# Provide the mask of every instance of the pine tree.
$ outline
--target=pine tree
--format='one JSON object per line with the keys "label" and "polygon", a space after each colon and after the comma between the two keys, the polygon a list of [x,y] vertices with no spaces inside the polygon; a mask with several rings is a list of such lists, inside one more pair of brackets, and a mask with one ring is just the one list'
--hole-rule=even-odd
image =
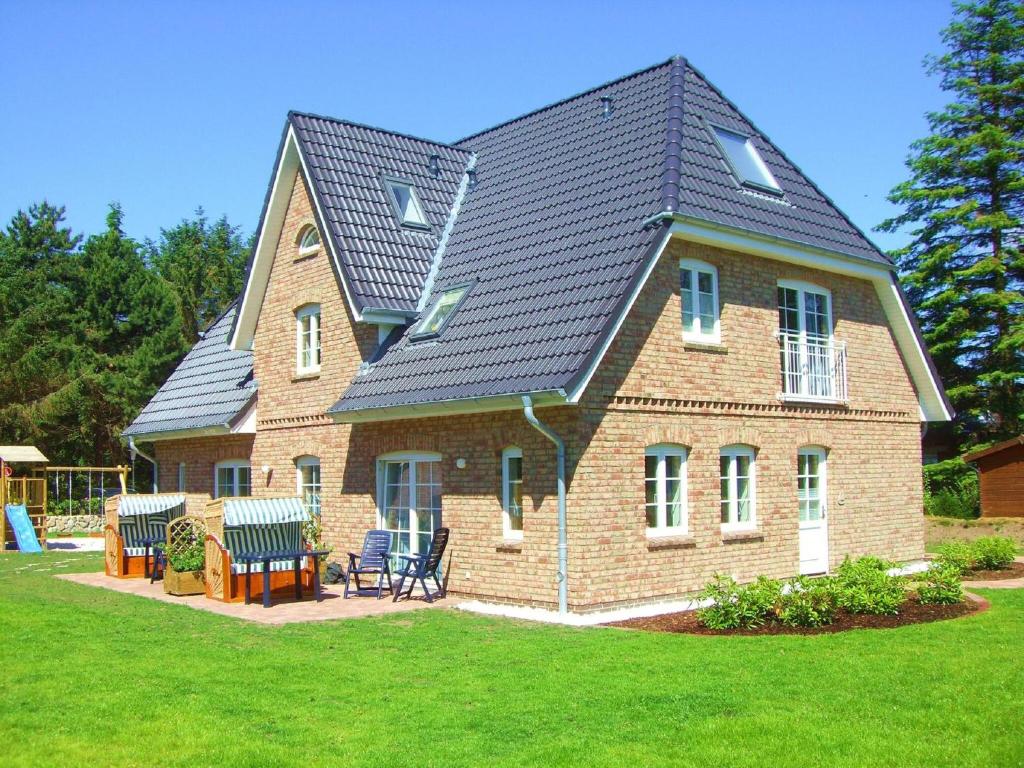
{"label": "pine tree", "polygon": [[210,225],[202,208],[198,208],[193,219],[185,219],[172,229],[162,229],[159,243],[147,243],[148,258],[158,272],[172,287],[178,301],[186,342],[191,345],[197,341],[200,333],[215,320],[240,293],[248,250],[237,228],[230,225],[225,216]]}
{"label": "pine tree", "polygon": [[912,177],[892,190],[889,199],[903,208],[903,213],[882,223],[879,228],[892,233],[911,226],[912,242],[894,253],[909,295],[920,318],[927,343],[957,413],[954,435],[961,447],[1019,435],[1024,427],[1024,258],[1021,247],[1024,206],[1024,5],[1008,0],[954,4],[954,20],[943,32],[946,54],[925,61],[930,73],[940,75],[942,88],[954,99],[941,111],[928,114],[931,134],[913,144],[907,163]]}

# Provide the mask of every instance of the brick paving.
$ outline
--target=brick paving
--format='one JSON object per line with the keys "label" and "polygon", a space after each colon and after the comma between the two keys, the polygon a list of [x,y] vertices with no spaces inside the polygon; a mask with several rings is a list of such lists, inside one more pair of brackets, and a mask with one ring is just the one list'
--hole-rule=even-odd
{"label": "brick paving", "polygon": [[299,622],[351,619],[408,612],[431,607],[453,607],[457,600],[440,600],[430,604],[418,597],[393,603],[389,597],[379,601],[370,597],[356,597],[346,600],[342,598],[343,585],[324,585],[322,602],[317,603],[311,597],[300,602],[286,598],[277,598],[269,609],[257,602],[247,606],[243,603],[226,603],[201,596],[173,596],[165,593],[161,582],[150,584],[148,579],[117,579],[101,573],[58,574],[61,579],[88,586],[103,588],[118,592],[189,607],[231,617],[265,624],[278,625]]}

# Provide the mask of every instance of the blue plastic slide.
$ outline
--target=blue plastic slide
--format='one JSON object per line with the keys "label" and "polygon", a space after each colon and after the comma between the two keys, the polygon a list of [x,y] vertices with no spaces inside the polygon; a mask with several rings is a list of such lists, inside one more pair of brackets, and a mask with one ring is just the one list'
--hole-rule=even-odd
{"label": "blue plastic slide", "polygon": [[19,551],[23,553],[38,553],[42,551],[26,508],[24,504],[19,505],[7,504],[5,508],[6,518],[14,531]]}

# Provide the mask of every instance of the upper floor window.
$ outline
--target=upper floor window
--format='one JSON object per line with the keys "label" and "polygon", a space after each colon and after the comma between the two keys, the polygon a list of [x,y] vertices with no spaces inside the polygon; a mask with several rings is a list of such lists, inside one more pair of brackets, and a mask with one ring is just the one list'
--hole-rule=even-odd
{"label": "upper floor window", "polygon": [[686,534],[687,528],[686,464],[687,454],[686,447],[675,445],[654,445],[645,450],[645,474],[646,522],[648,535]]}
{"label": "upper floor window", "polygon": [[716,343],[720,340],[720,327],[717,271],[714,266],[700,261],[689,259],[680,259],[683,334],[684,339],[703,342]]}
{"label": "upper floor window", "polygon": [[309,305],[296,312],[297,358],[296,371],[301,374],[319,372],[321,363],[321,314],[319,305]]}
{"label": "upper floor window", "polygon": [[296,460],[297,474],[297,492],[302,499],[307,511],[314,515],[320,515],[321,509],[320,501],[321,495],[320,462],[319,458],[314,456],[303,456]]}
{"label": "upper floor window", "polygon": [[315,226],[309,225],[301,232],[299,240],[299,255],[308,255],[317,251],[320,246],[320,237],[318,231]]}
{"label": "upper floor window", "polygon": [[444,291],[415,330],[414,337],[435,336],[440,333],[467,292],[470,286],[460,286]]}
{"label": "upper floor window", "polygon": [[778,283],[778,299],[780,358],[783,382],[782,396],[789,399],[843,402],[847,401],[846,360],[845,344],[834,342],[832,334],[831,295],[826,289],[807,283],[783,280]]}
{"label": "upper floor window", "polygon": [[753,528],[756,524],[755,467],[755,455],[753,447],[742,445],[735,445],[722,448],[720,454],[721,524],[723,530]]}
{"label": "upper floor window", "polygon": [[516,447],[508,447],[502,453],[502,487],[503,509],[503,534],[506,539],[517,539],[523,536],[523,492],[522,488],[523,478],[523,457],[522,450]]}
{"label": "upper floor window", "polygon": [[248,460],[229,460],[219,462],[215,465],[214,498],[246,496],[251,495],[251,470]]}
{"label": "upper floor window", "polygon": [[781,196],[782,191],[758,151],[749,137],[722,127],[711,125],[711,130],[735,177],[742,186]]}
{"label": "upper floor window", "polygon": [[429,224],[425,216],[414,187],[410,183],[385,177],[385,183],[391,202],[402,225],[420,228],[428,228]]}

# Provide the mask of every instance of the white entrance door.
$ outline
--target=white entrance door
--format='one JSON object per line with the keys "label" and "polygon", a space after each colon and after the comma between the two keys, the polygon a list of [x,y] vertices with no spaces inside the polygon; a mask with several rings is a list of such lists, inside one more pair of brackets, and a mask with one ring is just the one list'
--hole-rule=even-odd
{"label": "white entrance door", "polygon": [[382,458],[377,467],[381,485],[378,497],[380,501],[379,518],[380,527],[393,533],[393,550],[397,553],[419,554],[428,550],[433,531],[441,525],[441,507],[442,493],[440,456],[432,454],[394,454]]}
{"label": "white entrance door", "polygon": [[818,448],[801,448],[798,454],[799,551],[799,571],[800,575],[826,573],[828,569],[828,542],[826,476],[826,461],[825,450]]}

